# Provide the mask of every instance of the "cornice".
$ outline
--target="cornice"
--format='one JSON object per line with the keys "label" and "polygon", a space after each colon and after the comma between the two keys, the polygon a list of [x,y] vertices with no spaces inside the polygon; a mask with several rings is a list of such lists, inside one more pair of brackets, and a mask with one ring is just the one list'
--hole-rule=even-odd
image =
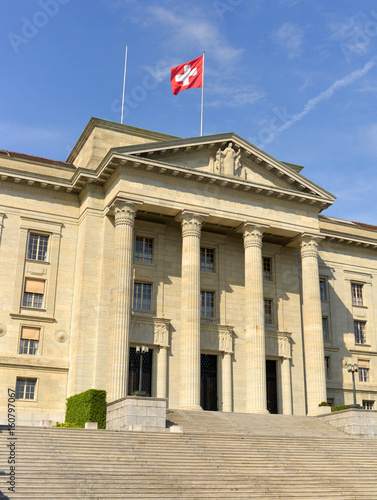
{"label": "cornice", "polygon": [[375,250],[377,249],[377,239],[372,240],[367,238],[357,237],[353,237],[349,235],[344,235],[340,233],[336,233],[324,230],[320,231],[321,236],[323,236],[326,241],[355,246],[359,247],[368,248]]}

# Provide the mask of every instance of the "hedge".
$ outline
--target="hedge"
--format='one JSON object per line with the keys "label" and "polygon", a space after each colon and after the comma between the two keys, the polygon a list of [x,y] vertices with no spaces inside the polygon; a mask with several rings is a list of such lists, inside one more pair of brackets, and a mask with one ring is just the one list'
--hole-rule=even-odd
{"label": "hedge", "polygon": [[349,408],[351,406],[349,405],[342,405],[340,406],[335,406],[331,408],[331,411],[334,412],[344,410]]}
{"label": "hedge", "polygon": [[85,427],[85,422],[97,422],[99,429],[106,429],[106,390],[99,390],[91,389],[84,392],[80,393],[68,398],[66,410],[65,421],[75,423],[78,427],[83,428]]}

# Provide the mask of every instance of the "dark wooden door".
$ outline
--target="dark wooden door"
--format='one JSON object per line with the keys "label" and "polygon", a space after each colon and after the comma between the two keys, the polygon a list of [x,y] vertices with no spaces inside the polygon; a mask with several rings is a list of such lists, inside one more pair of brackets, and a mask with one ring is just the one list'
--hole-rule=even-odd
{"label": "dark wooden door", "polygon": [[213,411],[217,411],[218,407],[217,402],[217,356],[213,355],[201,354],[201,405],[204,410]]}
{"label": "dark wooden door", "polygon": [[267,394],[267,408],[270,413],[274,414],[278,414],[277,401],[277,387],[276,364],[276,360],[266,360],[266,372]]}
{"label": "dark wooden door", "polygon": [[[136,348],[131,347],[129,357],[129,375],[128,394],[132,395],[136,390],[137,392],[139,388],[140,366],[140,354],[136,352]],[[146,392],[149,397],[151,395],[152,375],[152,358],[153,350],[150,349],[147,353],[143,354],[143,363],[142,386],[142,390]]]}

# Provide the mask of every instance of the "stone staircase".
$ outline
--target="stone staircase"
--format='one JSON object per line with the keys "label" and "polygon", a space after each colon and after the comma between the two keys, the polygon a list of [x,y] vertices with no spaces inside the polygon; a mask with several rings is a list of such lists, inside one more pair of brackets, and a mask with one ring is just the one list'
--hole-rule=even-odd
{"label": "stone staircase", "polygon": [[229,499],[344,499],[348,500],[377,499],[377,441],[353,438],[314,418],[271,415],[227,414],[212,412],[196,412],[168,411],[168,426],[175,424],[183,426],[183,435],[169,432],[155,433],[127,432],[79,429],[20,427],[16,429],[16,493],[8,492],[6,483],[9,471],[7,445],[9,436],[6,428],[2,428],[0,434],[0,498],[37,500],[80,499],[100,500],[105,499]]}

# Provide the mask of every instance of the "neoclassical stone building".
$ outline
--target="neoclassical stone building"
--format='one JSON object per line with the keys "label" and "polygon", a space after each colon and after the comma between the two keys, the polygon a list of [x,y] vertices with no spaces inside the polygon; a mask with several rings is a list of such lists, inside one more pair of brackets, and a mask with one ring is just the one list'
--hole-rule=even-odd
{"label": "neoclassical stone building", "polygon": [[152,396],[167,398],[169,408],[291,414],[317,414],[319,403],[328,400],[335,404],[352,403],[352,380],[344,362],[357,362],[360,368],[356,382],[358,402],[368,408],[374,407],[377,396],[377,227],[323,216],[319,214],[334,202],[335,197],[300,174],[302,167],[278,161],[233,133],[184,139],[91,118],[66,163],[0,150],[1,205],[0,209],[1,301],[0,317],[1,415],[4,423],[8,388],[16,389],[18,422],[38,423],[41,419],[64,420],[65,398],[91,388],[107,389],[109,402],[133,392],[139,387],[139,346],[150,348],[143,358],[143,389]]}

